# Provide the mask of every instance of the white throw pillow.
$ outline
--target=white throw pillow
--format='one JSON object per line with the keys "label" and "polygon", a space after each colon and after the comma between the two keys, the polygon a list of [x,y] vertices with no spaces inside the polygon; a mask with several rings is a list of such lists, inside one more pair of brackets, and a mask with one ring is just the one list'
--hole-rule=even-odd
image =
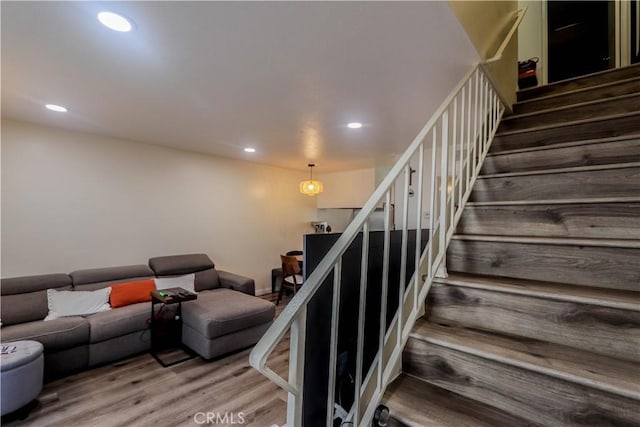
{"label": "white throw pillow", "polygon": [[86,315],[110,310],[109,299],[111,288],[107,287],[93,291],[57,291],[53,289],[47,289],[47,295],[49,312],[44,320],[47,321],[67,316]]}
{"label": "white throw pillow", "polygon": [[181,276],[169,277],[155,278],[156,288],[160,290],[179,287],[191,292],[195,292],[194,286],[195,278],[195,273]]}

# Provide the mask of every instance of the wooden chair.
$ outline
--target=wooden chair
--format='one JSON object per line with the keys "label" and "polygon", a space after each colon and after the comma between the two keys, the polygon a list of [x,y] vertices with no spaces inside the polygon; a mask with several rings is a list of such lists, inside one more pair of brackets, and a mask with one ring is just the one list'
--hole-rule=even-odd
{"label": "wooden chair", "polygon": [[283,276],[276,303],[278,305],[285,287],[293,290],[294,296],[297,291],[297,288],[302,285],[304,280],[301,274],[301,268],[296,256],[281,255],[282,268]]}
{"label": "wooden chair", "polygon": [[[276,293],[277,286],[276,286],[278,282],[282,283],[282,268],[278,267],[271,270],[271,281],[272,293]],[[287,256],[302,256],[304,251],[299,250],[293,250],[286,253]],[[301,268],[302,266],[302,261],[298,261]]]}

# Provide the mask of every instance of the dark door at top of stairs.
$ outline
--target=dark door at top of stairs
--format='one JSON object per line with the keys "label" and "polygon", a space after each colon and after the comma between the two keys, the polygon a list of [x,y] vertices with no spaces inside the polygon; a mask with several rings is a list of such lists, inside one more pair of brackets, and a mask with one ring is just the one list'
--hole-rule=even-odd
{"label": "dark door at top of stairs", "polygon": [[547,1],[548,21],[548,30],[549,83],[608,69],[613,67],[615,63],[614,48],[614,1]]}
{"label": "dark door at top of stairs", "polygon": [[631,20],[630,31],[631,42],[630,45],[630,63],[640,63],[640,0],[634,0],[630,2],[630,22]]}

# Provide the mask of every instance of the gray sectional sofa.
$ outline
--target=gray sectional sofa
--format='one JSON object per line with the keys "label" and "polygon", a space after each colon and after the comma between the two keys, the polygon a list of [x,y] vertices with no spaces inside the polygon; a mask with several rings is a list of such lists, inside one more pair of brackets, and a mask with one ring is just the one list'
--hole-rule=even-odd
{"label": "gray sectional sofa", "polygon": [[169,277],[195,273],[195,289],[199,294],[197,300],[182,303],[183,343],[204,358],[209,359],[255,344],[271,324],[275,316],[275,307],[272,303],[255,297],[254,283],[252,279],[215,269],[214,263],[205,253],[151,258],[148,265],[138,265],[80,270],[68,274],[52,274],[2,279],[0,300],[2,321],[1,336],[2,343],[21,340],[35,340],[44,344],[45,378],[55,378],[87,368],[117,360],[150,350],[150,302],[133,304],[86,316],[71,316],[48,321],[43,320],[48,312],[46,289],[67,290],[95,290],[115,284],[156,277]]}

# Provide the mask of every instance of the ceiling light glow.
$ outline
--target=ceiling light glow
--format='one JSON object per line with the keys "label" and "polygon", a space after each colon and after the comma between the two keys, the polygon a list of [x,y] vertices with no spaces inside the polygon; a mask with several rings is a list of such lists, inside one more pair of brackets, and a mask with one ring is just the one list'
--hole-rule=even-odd
{"label": "ceiling light glow", "polygon": [[244,148],[244,151],[248,153],[255,153],[256,151],[256,149],[252,147],[248,147]]}
{"label": "ceiling light glow", "polygon": [[299,188],[300,192],[305,195],[314,196],[322,192],[323,190],[323,186],[322,182],[313,179],[312,171],[315,164],[311,163],[307,165],[310,169],[310,179],[301,182]]}
{"label": "ceiling light glow", "polygon": [[45,107],[50,110],[52,111],[59,112],[67,112],[68,110],[68,109],[62,106],[54,104],[46,104]]}
{"label": "ceiling light glow", "polygon": [[128,32],[132,30],[132,25],[130,21],[124,17],[118,14],[112,12],[104,11],[97,15],[98,19],[102,24],[111,29],[115,31],[122,32]]}
{"label": "ceiling light glow", "polygon": [[362,127],[362,123],[358,122],[352,122],[347,125],[347,126],[352,129],[358,129]]}

